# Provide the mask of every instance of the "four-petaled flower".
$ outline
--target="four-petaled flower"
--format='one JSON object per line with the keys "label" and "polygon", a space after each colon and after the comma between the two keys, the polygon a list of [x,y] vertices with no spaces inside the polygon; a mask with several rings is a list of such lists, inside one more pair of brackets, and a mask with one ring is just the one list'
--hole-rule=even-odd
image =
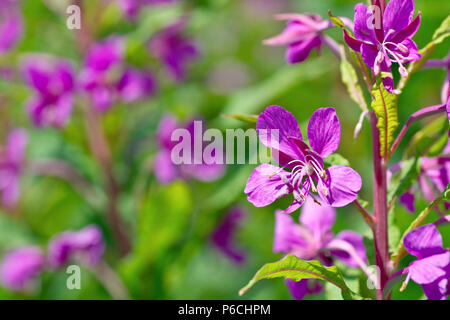
{"label": "four-petaled flower", "polygon": [[33,88],[35,92],[28,104],[28,112],[35,126],[47,126],[62,127],[67,124],[71,116],[74,102],[74,94],[75,86],[74,71],[70,62],[63,60],[57,60],[47,57],[33,56],[26,60],[23,66],[23,71],[24,77],[29,86]]}
{"label": "four-petaled flower", "polygon": [[[392,62],[398,63],[400,75],[407,78],[408,72],[404,65],[420,58],[417,46],[411,38],[413,37],[419,28],[421,15],[420,14],[413,20],[414,13],[415,9],[413,0],[391,0],[386,7],[383,15],[374,16],[367,6],[363,4],[357,4],[355,8],[354,25],[354,32],[356,39],[350,36],[346,30],[344,30],[344,37],[347,44],[355,51],[360,52],[365,63],[378,75],[380,72],[385,73],[383,76],[383,82],[385,87],[389,92],[393,91],[394,87],[391,69]],[[378,14],[377,9],[374,13]]]}
{"label": "four-petaled flower", "polygon": [[[195,145],[196,134],[200,135],[204,132],[196,132],[195,127],[196,120],[189,122],[187,126],[183,127],[179,126],[176,119],[170,115],[164,115],[160,122],[157,134],[157,141],[160,149],[154,160],[154,168],[155,175],[159,182],[165,184],[173,182],[177,178],[187,179],[192,178],[207,182],[215,180],[221,177],[224,172],[224,165],[215,162],[211,163],[206,163],[203,158],[196,163],[195,158]],[[176,164],[172,157],[172,152],[174,148],[178,143],[186,143],[190,150],[189,163]],[[190,141],[184,141],[185,137],[179,142],[172,140],[173,132],[178,129],[185,130]],[[197,157],[202,157],[203,148],[200,153]]]}
{"label": "four-petaled flower", "polygon": [[286,60],[292,64],[301,62],[308,58],[313,49],[320,50],[322,44],[321,31],[322,31],[330,27],[330,21],[323,21],[319,15],[311,14],[281,14],[276,16],[277,19],[282,20],[288,20],[285,30],[278,36],[265,40],[264,44],[273,46],[286,45],[288,48],[286,54]]}
{"label": "four-petaled flower", "polygon": [[94,107],[100,111],[106,111],[118,100],[126,102],[131,102],[149,96],[155,92],[156,84],[151,73],[147,71],[139,71],[124,65],[124,43],[122,38],[115,37],[111,37],[103,41],[93,45],[88,54],[85,63],[84,69],[81,74],[79,80],[84,90],[90,93]]}
{"label": "four-petaled flower", "polygon": [[[363,241],[363,237],[354,231],[348,230],[344,230],[335,237],[331,230],[336,218],[336,213],[334,208],[326,205],[319,205],[309,196],[301,210],[300,219],[300,225],[295,223],[292,217],[280,211],[276,211],[276,217],[273,252],[282,252],[288,254],[295,254],[299,259],[310,260],[317,259],[327,266],[331,265],[333,261],[333,257],[338,258],[341,262],[350,267],[361,267],[367,263],[366,250]],[[323,287],[315,281],[309,280],[303,280],[296,282],[288,279],[286,282],[292,295],[296,299],[302,299],[305,294],[319,293]]]}
{"label": "four-petaled flower", "polygon": [[166,67],[173,78],[177,81],[182,81],[186,76],[186,71],[188,62],[196,58],[199,53],[196,47],[192,41],[184,36],[182,32],[185,27],[185,21],[182,20],[160,31],[151,38],[148,47],[151,54],[157,57]]}
{"label": "four-petaled flower", "polygon": [[225,218],[220,222],[213,232],[211,236],[211,240],[213,245],[218,249],[232,261],[236,263],[244,263],[246,256],[240,249],[235,248],[234,241],[234,237],[237,230],[242,221],[246,214],[246,212],[243,208],[239,207],[233,207],[227,214]]}
{"label": "four-petaled flower", "polygon": [[90,267],[94,266],[99,263],[102,258],[105,248],[102,232],[96,225],[90,225],[79,231],[66,231],[54,237],[50,242],[48,248],[48,259],[51,266],[55,268],[58,268],[67,264],[71,261],[75,259],[84,263]]}
{"label": "four-petaled flower", "polygon": [[45,265],[45,257],[43,253],[38,247],[23,247],[7,253],[4,258],[0,267],[0,281],[4,287],[17,291],[21,291],[29,289],[35,279],[42,271]]}
{"label": "four-petaled flower", "polygon": [[20,176],[22,169],[24,159],[24,155],[28,139],[27,133],[21,129],[16,129],[10,133],[5,148],[0,151],[0,184],[1,202],[4,207],[8,208],[12,208],[17,204],[19,196]]}
{"label": "four-petaled flower", "polygon": [[[358,173],[348,166],[332,166],[325,170],[323,159],[337,150],[340,140],[340,124],[334,108],[321,108],[314,112],[308,124],[308,135],[310,147],[304,142],[297,122],[293,115],[279,106],[270,106],[258,117],[257,124],[258,135],[263,144],[272,150],[272,156],[282,167],[266,164],[262,164],[255,169],[249,178],[245,190],[249,201],[257,207],[262,207],[270,204],[277,199],[292,193],[295,201],[284,211],[288,213],[293,212],[303,204],[311,191],[318,193],[323,202],[334,207],[342,207],[352,202],[357,198],[357,194],[361,187],[361,178]],[[291,169],[289,172],[283,169]]]}
{"label": "four-petaled flower", "polygon": [[432,224],[428,224],[415,229],[409,232],[404,239],[404,247],[410,254],[416,256],[418,259],[414,261],[406,268],[401,270],[399,274],[406,274],[406,279],[401,290],[405,288],[410,279],[421,285],[428,299],[433,300],[445,300],[449,294],[450,264],[450,253],[448,249],[443,248],[443,243],[441,234],[437,230],[436,226]]}

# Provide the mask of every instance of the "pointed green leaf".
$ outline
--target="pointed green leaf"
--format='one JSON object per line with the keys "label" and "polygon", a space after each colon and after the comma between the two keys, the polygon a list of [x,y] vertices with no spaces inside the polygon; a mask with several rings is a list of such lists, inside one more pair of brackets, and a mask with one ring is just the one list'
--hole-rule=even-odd
{"label": "pointed green leaf", "polygon": [[398,97],[396,94],[390,93],[385,89],[382,83],[376,85],[372,93],[374,99],[372,102],[372,107],[376,114],[378,120],[377,127],[380,133],[380,154],[383,158],[386,154],[389,158],[389,150],[395,138],[394,134],[399,124],[398,119],[398,112],[397,107]]}
{"label": "pointed green leaf", "polygon": [[410,225],[403,234],[399,243],[396,250],[391,259],[395,261],[394,265],[397,266],[400,261],[407,253],[406,249],[404,248],[403,241],[406,235],[412,230],[420,226],[427,217],[434,207],[443,201],[450,201],[450,183],[449,183],[443,193],[438,197],[428,206],[424,209]]}
{"label": "pointed green leaf", "polygon": [[331,10],[329,10],[328,13],[328,15],[333,24],[338,27],[342,29],[343,28],[345,28],[345,25],[341,19],[332,15]]}
{"label": "pointed green leaf", "polygon": [[253,124],[257,122],[258,116],[259,115],[254,115],[236,114],[223,114],[223,117],[228,118],[230,118],[246,122],[251,123]]}
{"label": "pointed green leaf", "polygon": [[265,264],[255,275],[251,281],[243,288],[239,292],[240,296],[248,291],[257,281],[264,279],[270,279],[279,278],[290,279],[295,281],[299,281],[303,279],[317,279],[327,281],[338,287],[341,291],[342,295],[344,299],[352,299],[353,293],[348,287],[344,281],[342,276],[336,266],[328,267],[323,267],[319,261],[306,261],[299,259],[294,255],[289,255],[277,262]]}
{"label": "pointed green leaf", "polygon": [[348,92],[353,101],[357,103],[363,111],[367,111],[368,109],[364,96],[363,91],[359,83],[359,80],[356,71],[351,63],[347,59],[345,52],[344,46],[341,46],[341,62],[340,67],[342,80],[347,87]]}

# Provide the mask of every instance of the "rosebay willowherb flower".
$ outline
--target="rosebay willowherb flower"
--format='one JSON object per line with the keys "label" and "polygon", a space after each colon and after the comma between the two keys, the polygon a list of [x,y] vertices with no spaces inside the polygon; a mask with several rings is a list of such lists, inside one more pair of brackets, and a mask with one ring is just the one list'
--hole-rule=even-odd
{"label": "rosebay willowherb flower", "polygon": [[96,225],[91,225],[79,231],[66,231],[54,237],[50,242],[48,246],[48,258],[50,265],[55,268],[58,268],[67,264],[72,261],[78,261],[83,263],[90,267],[94,266],[100,262],[103,256],[105,249],[102,231]]}
{"label": "rosebay willowherb flower", "polygon": [[356,39],[350,36],[346,30],[344,30],[344,38],[347,44],[355,51],[360,52],[365,63],[374,71],[375,75],[382,73],[388,73],[383,75],[383,82],[386,89],[391,93],[394,88],[391,67],[392,63],[397,63],[399,66],[399,71],[402,77],[408,77],[408,72],[404,65],[420,58],[417,46],[412,39],[419,27],[421,17],[420,12],[414,20],[413,19],[415,8],[413,0],[391,0],[385,9],[383,15],[380,10],[375,10],[375,16],[367,6],[361,3],[355,7],[354,24],[354,32]]}
{"label": "rosebay willowherb flower", "polygon": [[262,164],[255,169],[249,178],[245,190],[249,201],[259,208],[271,204],[277,199],[292,193],[295,199],[285,212],[290,213],[296,210],[304,203],[311,192],[318,193],[323,203],[336,207],[342,207],[356,200],[357,194],[361,187],[361,178],[358,173],[348,166],[332,166],[326,169],[325,168],[323,159],[337,150],[340,140],[340,125],[335,110],[331,108],[321,108],[314,112],[308,123],[308,136],[310,147],[304,142],[297,122],[293,115],[279,106],[270,106],[258,117],[257,124],[258,135],[263,144],[272,150],[272,156],[282,167],[266,164]]}
{"label": "rosebay willowherb flower", "polygon": [[1,203],[4,207],[9,208],[15,207],[18,201],[20,193],[20,180],[28,138],[27,133],[22,129],[16,129],[10,133],[6,144],[4,148],[0,150],[0,183]]}
{"label": "rosebay willowherb flower", "polygon": [[22,23],[22,17],[20,11],[19,4],[19,0],[0,0],[0,55],[10,50],[18,41],[21,35],[23,30]]}
{"label": "rosebay willowherb flower", "polygon": [[94,108],[100,111],[106,111],[110,109],[116,101],[131,102],[147,97],[154,93],[156,88],[156,83],[151,73],[146,70],[138,70],[125,65],[124,56],[124,39],[113,36],[93,45],[86,58],[84,68],[80,75],[79,81],[83,89],[90,94]]}
{"label": "rosebay willowherb flower", "polygon": [[411,262],[409,266],[399,271],[400,274],[406,275],[406,279],[401,290],[404,290],[410,279],[421,285],[428,299],[433,300],[446,300],[450,292],[450,286],[449,282],[450,276],[450,253],[449,249],[443,248],[443,242],[442,237],[434,224],[428,224],[415,229],[409,232],[404,239],[404,247],[410,254],[416,256],[417,260]]}
{"label": "rosebay willowherb flower", "polygon": [[150,53],[158,58],[165,66],[172,77],[177,81],[181,81],[186,77],[187,69],[189,62],[196,58],[199,54],[198,50],[193,41],[186,37],[183,33],[186,23],[185,19],[171,25],[155,34],[150,40],[148,47]]}
{"label": "rosebay willowherb flower", "polygon": [[233,262],[238,263],[243,263],[246,258],[246,254],[241,250],[237,248],[234,242],[235,240],[235,235],[239,226],[240,226],[247,213],[243,208],[237,206],[230,209],[227,213],[225,217],[217,226],[214,230],[211,236],[211,241],[215,248],[216,248],[221,252]]}
{"label": "rosebay willowherb flower", "polygon": [[[346,230],[342,231],[336,236],[332,233],[331,229],[335,223],[336,213],[334,208],[326,205],[319,205],[309,196],[301,210],[300,218],[300,225],[295,223],[292,217],[281,211],[276,212],[274,243],[273,248],[274,252],[282,252],[288,254],[294,254],[299,258],[305,260],[310,260],[317,259],[327,266],[331,265],[334,257],[342,261],[341,262],[350,267],[359,267],[363,264],[367,263],[366,250],[363,241],[363,237],[354,231]],[[286,282],[291,293],[295,299],[302,299],[305,294],[311,294],[320,292],[322,287],[312,280],[306,279],[297,282],[287,279]]]}
{"label": "rosebay willowherb flower", "polygon": [[38,247],[23,247],[10,252],[5,255],[0,266],[0,281],[3,286],[16,291],[20,291],[29,289],[33,283],[43,270],[45,266],[45,257],[43,253]]}
{"label": "rosebay willowherb flower", "polygon": [[[176,178],[187,179],[194,179],[207,182],[215,180],[219,178],[223,175],[225,167],[223,164],[214,162],[208,165],[203,157],[203,146],[200,146],[198,155],[195,154],[196,147],[194,145],[197,139],[202,140],[203,132],[196,132],[195,127],[195,120],[191,121],[185,126],[180,126],[172,115],[164,115],[160,122],[157,134],[157,141],[159,146],[159,150],[154,160],[154,164],[153,168],[158,181],[165,184],[173,182]],[[185,145],[190,150],[184,150],[184,152],[189,151],[189,156],[185,157],[189,160],[176,165],[174,158],[180,156],[177,154],[173,154],[174,148],[180,143]],[[186,134],[181,141],[173,141],[172,136],[177,129],[183,130]],[[190,139],[190,141],[184,141],[184,139]],[[201,129],[205,129],[203,125]]]}
{"label": "rosebay willowherb flower", "polygon": [[34,55],[26,59],[22,66],[22,72],[25,80],[34,91],[33,95],[28,102],[28,112],[33,124],[38,127],[47,126],[61,127],[65,126],[70,119],[74,103],[75,89],[75,73],[71,63],[65,60],[58,60],[51,57]]}

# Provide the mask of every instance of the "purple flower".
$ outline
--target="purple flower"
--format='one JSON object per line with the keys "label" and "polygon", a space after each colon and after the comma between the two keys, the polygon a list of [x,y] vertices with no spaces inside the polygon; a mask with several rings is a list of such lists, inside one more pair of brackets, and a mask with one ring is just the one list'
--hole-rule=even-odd
{"label": "purple flower", "polygon": [[35,56],[26,60],[22,67],[25,80],[34,91],[34,94],[28,103],[28,112],[35,126],[47,126],[62,127],[67,124],[71,116],[74,102],[74,90],[75,88],[74,71],[71,64],[67,61],[50,59],[47,57],[41,57]]}
{"label": "purple flower", "polygon": [[[437,157],[422,157],[420,161],[421,162],[421,166],[418,178],[418,184],[420,192],[427,201],[432,202],[442,193],[450,182],[450,153],[447,156],[444,149],[444,155]],[[413,188],[411,188],[403,194],[399,199],[406,209],[412,213],[416,213],[415,202],[415,197]],[[392,166],[388,171],[389,176],[401,170],[403,163],[401,162]],[[444,202],[446,209],[450,208],[450,202]],[[447,145],[448,152],[450,152],[450,143]]]}
{"label": "purple flower", "polygon": [[3,286],[16,291],[26,290],[32,285],[33,281],[43,270],[45,263],[45,259],[44,255],[39,248],[33,247],[24,247],[6,254],[0,267],[0,280]]}
{"label": "purple flower", "polygon": [[68,263],[73,260],[80,260],[89,266],[95,266],[102,258],[105,248],[102,232],[97,226],[91,225],[79,231],[67,231],[53,238],[50,242],[48,248],[48,258],[51,266],[57,268],[67,264]]}
{"label": "purple flower", "polygon": [[234,239],[235,233],[246,213],[241,207],[235,207],[230,210],[225,218],[215,229],[212,234],[211,239],[213,245],[232,261],[236,263],[243,263],[245,260],[245,254],[234,246]]}
{"label": "purple flower", "polygon": [[19,7],[19,4],[17,0],[0,0],[0,54],[1,54],[11,49],[13,46],[19,39],[22,33],[22,19]]}
{"label": "purple flower", "polygon": [[450,253],[448,249],[443,248],[443,243],[441,235],[433,224],[428,224],[410,231],[404,238],[404,247],[410,254],[416,256],[418,259],[414,261],[406,268],[400,272],[407,275],[404,285],[401,290],[405,288],[410,279],[421,285],[428,299],[433,300],[446,300],[449,293],[450,265]]}
{"label": "purple flower", "polygon": [[[403,77],[407,77],[408,73],[404,65],[420,58],[417,46],[412,38],[419,28],[421,15],[420,14],[413,20],[414,13],[415,9],[413,0],[391,0],[386,7],[383,15],[379,17],[374,17],[367,6],[363,4],[357,4],[355,8],[354,25],[354,32],[356,39],[351,37],[344,29],[344,37],[347,44],[355,51],[360,52],[364,61],[377,75],[381,72],[390,74],[383,76],[383,83],[386,89],[391,92],[393,91],[393,80],[391,72],[391,65],[393,61],[399,64],[399,72]],[[375,26],[370,23],[375,21]],[[380,24],[378,27],[376,23]]]}
{"label": "purple flower", "polygon": [[[224,165],[216,162],[209,164],[203,159],[198,159],[197,164],[195,158],[195,143],[196,139],[202,139],[204,127],[203,121],[192,121],[184,128],[179,126],[176,120],[173,116],[167,115],[161,119],[157,134],[157,140],[160,149],[155,158],[153,167],[156,177],[160,183],[166,184],[172,182],[178,178],[186,179],[193,178],[202,181],[209,182],[220,178],[224,172]],[[188,163],[175,164],[172,157],[174,147],[180,143],[185,143],[190,147],[190,155]],[[173,132],[178,129],[184,130],[190,140],[186,143],[183,137],[183,141],[172,141]],[[196,123],[202,126],[196,131]],[[200,153],[198,156],[203,157]],[[203,147],[200,151],[203,152]]]}
{"label": "purple flower", "polygon": [[[319,205],[313,198],[308,197],[301,211],[300,220],[300,225],[295,223],[292,217],[280,211],[276,211],[276,217],[273,252],[280,252],[296,255],[299,259],[308,260],[319,259],[324,265],[332,265],[332,257],[340,259],[346,265],[350,267],[359,267],[367,262],[366,251],[363,241],[363,237],[355,232],[348,230],[344,230],[335,237],[331,230],[336,218],[336,213],[334,208],[326,205]],[[310,294],[320,292],[321,286],[309,280],[302,280],[298,282],[287,280],[288,286],[293,297],[297,299],[302,299],[305,294]]]}
{"label": "purple flower", "polygon": [[155,93],[156,89],[156,84],[154,79],[151,73],[147,71],[144,72],[136,69],[127,68],[120,79],[117,85],[117,89],[121,100],[127,103],[136,101],[144,97],[149,96]]}
{"label": "purple flower", "polygon": [[136,19],[139,13],[142,6],[147,5],[152,5],[161,4],[172,3],[176,1],[177,0],[118,0],[118,4],[123,13],[130,19]]}
{"label": "purple flower", "polygon": [[25,151],[28,139],[27,133],[21,129],[16,129],[10,133],[5,147],[0,154],[0,182],[1,204],[7,208],[12,208],[17,204],[19,196],[20,176],[24,159]]}
{"label": "purple flower", "polygon": [[126,102],[132,102],[143,98],[149,96],[155,92],[156,84],[151,73],[147,71],[141,71],[130,68],[125,68],[124,63],[124,46],[123,39],[116,37],[111,37],[94,45],[89,52],[85,61],[85,65],[80,77],[81,86],[90,94],[95,108],[100,111],[106,111],[118,100]]}
{"label": "purple flower", "polygon": [[[297,122],[293,115],[279,106],[269,106],[258,118],[257,123],[258,135],[263,144],[271,149],[273,157],[283,168],[268,164],[262,164],[255,169],[249,178],[245,190],[249,201],[257,207],[267,206],[277,199],[292,193],[295,201],[284,211],[288,213],[293,212],[303,204],[311,191],[316,192],[325,203],[334,207],[342,207],[354,201],[361,186],[361,176],[351,168],[346,166],[332,166],[325,170],[323,159],[337,150],[340,140],[340,124],[334,108],[321,108],[314,112],[308,124],[308,135],[310,147],[304,142]],[[289,168],[290,172],[282,169]]]}
{"label": "purple flower", "polygon": [[193,42],[184,36],[182,32],[185,27],[185,21],[183,20],[174,24],[159,32],[150,40],[148,47],[151,53],[154,55],[165,65],[169,72],[176,81],[182,81],[186,76],[187,63],[189,62],[198,56],[198,51]]}

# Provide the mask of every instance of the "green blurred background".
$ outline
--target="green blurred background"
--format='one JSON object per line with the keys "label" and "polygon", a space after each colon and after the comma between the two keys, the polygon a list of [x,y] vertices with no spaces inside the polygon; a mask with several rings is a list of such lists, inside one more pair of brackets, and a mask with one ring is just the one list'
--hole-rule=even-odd
{"label": "green blurred background", "polygon": [[[275,12],[314,12],[325,18],[329,8],[336,15],[353,18],[353,9],[357,1],[345,0],[308,1],[304,0],[198,0],[168,7],[146,7],[135,24],[126,21],[113,3],[99,13],[96,9],[99,0],[85,1],[91,23],[95,24],[98,38],[118,33],[128,36],[127,60],[138,66],[151,65],[158,75],[160,90],[158,96],[135,105],[116,105],[103,119],[114,154],[115,170],[121,184],[120,209],[133,241],[133,252],[123,260],[118,257],[104,213],[90,205],[67,183],[55,178],[25,176],[22,180],[22,193],[17,215],[0,212],[0,254],[23,244],[46,245],[51,236],[68,229],[79,229],[92,222],[102,227],[107,241],[106,260],[117,270],[134,299],[239,299],[238,291],[264,263],[278,260],[282,256],[272,252],[275,209],[288,207],[289,198],[264,208],[256,208],[247,202],[243,189],[254,165],[229,165],[224,177],[212,183],[178,181],[168,186],[159,185],[151,171],[151,158],[156,153],[155,132],[161,115],[166,112],[174,113],[183,121],[200,114],[208,121],[209,126],[221,129],[252,126],[236,120],[223,118],[221,114],[240,113],[257,114],[271,104],[281,105],[295,115],[304,131],[309,117],[316,108],[328,106],[336,108],[342,127],[342,135],[339,153],[348,159],[364,180],[360,198],[370,201],[372,189],[370,130],[366,121],[359,137],[354,141],[352,132],[360,116],[360,109],[348,96],[339,74],[339,63],[325,47],[320,57],[315,54],[303,64],[289,66],[284,59],[284,48],[262,46],[262,40],[277,34],[283,29],[285,23],[273,20]],[[0,80],[0,95],[7,98],[8,104],[0,110],[0,135],[4,141],[10,128],[21,126],[30,130],[30,141],[26,156],[31,159],[54,158],[65,160],[73,165],[95,185],[101,184],[100,170],[90,155],[79,104],[65,130],[33,129],[23,107],[31,92],[22,84]],[[26,27],[25,34],[17,49],[6,57],[0,57],[0,64],[19,64],[24,54],[40,52],[70,59],[80,68],[82,58],[78,53],[74,33],[65,27],[66,16],[59,1],[22,0],[22,6]],[[186,81],[180,84],[171,83],[157,64],[147,56],[144,42],[156,31],[186,11],[190,17],[187,33],[197,42],[202,55],[191,67]],[[82,289],[70,291],[65,285],[67,275],[62,271],[44,273],[40,290],[29,294],[14,293],[0,288],[0,299],[20,298],[57,299],[110,299],[108,294],[89,270],[83,270]],[[410,114],[422,107],[440,103],[440,90],[446,74],[441,70],[426,70],[414,75],[399,100],[399,122],[404,123]],[[210,245],[209,236],[214,228],[232,206],[237,204],[247,209],[248,213],[237,234],[236,243],[248,254],[244,265],[235,265]],[[450,2],[445,0],[415,0],[416,10],[423,13],[422,25],[414,39],[420,48],[428,43],[434,31],[450,11]],[[348,229],[359,231],[367,237],[368,253],[373,265],[370,232],[353,206],[338,209],[338,218],[333,231]],[[291,299],[282,280],[262,281],[242,298],[251,299]],[[393,218],[401,230],[391,230],[391,239],[395,245],[400,233],[415,218],[397,205]],[[420,287],[410,282],[407,292],[394,294],[394,298],[409,299],[424,298]],[[362,275],[357,270],[345,271],[350,286],[357,287]],[[340,293],[327,285],[326,293],[308,299],[340,299]],[[432,57],[443,58],[448,54],[449,44],[447,40],[437,48]],[[328,30],[327,34],[341,42],[343,38],[338,30]],[[424,123],[414,125],[407,135],[407,141]],[[450,245],[449,228],[442,228],[446,244]]]}

